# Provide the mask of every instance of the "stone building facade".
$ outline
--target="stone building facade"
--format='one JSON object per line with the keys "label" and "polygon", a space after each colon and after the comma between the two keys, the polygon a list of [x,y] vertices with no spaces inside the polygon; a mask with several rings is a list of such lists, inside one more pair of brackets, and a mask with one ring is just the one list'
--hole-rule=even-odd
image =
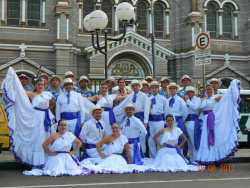
{"label": "stone building facade", "polygon": [[[91,34],[83,28],[83,20],[85,16],[94,10],[102,10],[107,13],[109,20],[107,30],[110,37],[118,37],[123,33],[122,24],[115,15],[115,11],[118,4],[125,1],[131,3],[135,9],[134,19],[137,24],[129,26],[128,31],[124,39],[118,42],[108,41],[108,76],[123,77],[128,80],[140,79],[153,74],[151,39],[152,29],[150,0],[0,0],[1,13],[0,40],[0,72],[1,90],[3,87],[5,75],[9,66],[13,67],[18,74],[24,73],[34,78],[41,64],[41,71],[51,75],[55,74],[62,75],[69,70],[78,76],[86,75],[91,79],[93,91],[98,89],[98,85],[104,80],[104,55],[94,49],[92,45]],[[194,86],[196,81],[202,82],[202,67],[194,64],[195,46],[195,34],[209,31],[211,38],[211,54],[212,64],[205,67],[205,79],[218,78],[223,82],[222,88],[227,88],[231,80],[235,78],[241,80],[243,89],[249,89],[250,85],[250,0],[153,0],[154,12],[154,24],[156,40],[155,50],[156,72],[157,80],[164,76],[168,76],[176,82],[186,73],[194,79]],[[101,46],[104,45],[104,36],[102,32],[100,36]]]}

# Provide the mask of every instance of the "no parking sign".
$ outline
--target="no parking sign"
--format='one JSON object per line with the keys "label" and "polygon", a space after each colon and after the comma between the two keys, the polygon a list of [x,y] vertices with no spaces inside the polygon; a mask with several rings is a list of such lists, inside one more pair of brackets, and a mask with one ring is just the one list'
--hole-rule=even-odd
{"label": "no parking sign", "polygon": [[196,40],[195,57],[195,65],[197,66],[202,65],[211,64],[211,54],[210,41],[210,37],[208,32],[206,33],[201,33],[196,35]]}

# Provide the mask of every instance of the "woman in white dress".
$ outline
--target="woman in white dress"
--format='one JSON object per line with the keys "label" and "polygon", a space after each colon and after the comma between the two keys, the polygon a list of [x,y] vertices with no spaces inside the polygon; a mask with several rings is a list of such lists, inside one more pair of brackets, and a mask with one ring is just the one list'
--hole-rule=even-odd
{"label": "woman in white dress", "polygon": [[199,118],[202,119],[202,129],[200,145],[196,158],[196,161],[201,164],[212,164],[221,162],[225,162],[232,158],[232,157],[237,150],[238,141],[237,134],[239,127],[238,123],[239,119],[238,104],[240,101],[240,88],[241,82],[237,80],[233,80],[224,96],[220,95],[213,95],[213,87],[209,84],[205,87],[207,95],[208,96],[203,98],[200,108],[203,112]]}
{"label": "woman in white dress", "polygon": [[[115,94],[108,95],[108,85],[105,83],[104,82],[101,86],[100,91],[101,91],[101,95],[97,95],[90,97],[89,97],[86,99],[92,102],[97,102],[96,105],[100,105],[104,110],[102,113],[102,117],[101,120],[105,122],[108,132],[108,134],[112,134],[112,132],[111,128],[112,124],[116,122],[112,107],[113,107],[113,102],[122,100],[127,97],[125,96],[118,96]],[[92,108],[94,105],[93,103],[93,105]]]}
{"label": "woman in white dress", "polygon": [[[56,126],[54,123],[55,118],[49,109],[50,105],[53,109],[53,105],[52,96],[49,92],[43,92],[44,83],[42,79],[38,79],[35,84],[36,92],[28,92],[26,94],[14,70],[10,67],[6,76],[4,88],[4,96],[7,102],[7,104],[5,109],[7,113],[9,122],[8,125],[10,132],[9,134],[12,141],[10,150],[11,149],[15,156],[21,163],[31,167],[39,168],[43,167],[47,156],[44,151],[42,147],[42,143],[52,134],[56,132]],[[32,100],[32,103],[29,101]]]}
{"label": "woman in white dress", "polygon": [[[112,135],[109,135],[105,137],[99,142],[96,145],[97,150],[100,156],[99,158],[90,158],[86,159],[81,162],[81,167],[84,169],[89,170],[94,173],[105,173],[103,174],[120,173],[145,172],[149,171],[149,169],[143,166],[136,165],[134,164],[130,164],[130,152],[129,147],[128,140],[125,136],[120,134],[120,128],[118,124],[114,123],[112,126]],[[107,145],[102,154],[101,147],[102,145],[107,143]],[[123,154],[124,149],[125,149],[127,158]]]}
{"label": "woman in white dress", "polygon": [[[34,169],[30,171],[24,171],[23,173],[24,175],[45,176],[63,176],[67,175],[72,176],[86,175],[90,173],[89,172],[82,169],[79,165],[79,163],[77,159],[74,155],[75,152],[80,148],[82,144],[80,140],[74,136],[71,132],[66,132],[67,128],[67,123],[64,119],[60,119],[58,123],[58,128],[59,132],[53,134],[47,139],[46,139],[42,145],[45,151],[49,156],[47,160],[43,169]],[[77,144],[73,151],[70,151],[73,142]]]}
{"label": "woman in white dress", "polygon": [[[158,152],[154,160],[150,159],[142,159],[144,163],[143,165],[152,170],[150,171],[163,172],[176,172],[185,171],[183,172],[192,171],[198,171],[202,169],[204,170],[205,169],[200,167],[196,164],[188,163],[188,162],[184,157],[180,149],[186,141],[187,139],[180,128],[172,126],[174,125],[174,117],[170,114],[166,116],[166,122],[168,126],[167,128],[164,128],[154,135],[153,139],[159,148],[161,148]],[[177,145],[180,135],[182,138],[182,142],[178,145]],[[160,142],[156,139],[161,135],[162,135],[162,137]]]}

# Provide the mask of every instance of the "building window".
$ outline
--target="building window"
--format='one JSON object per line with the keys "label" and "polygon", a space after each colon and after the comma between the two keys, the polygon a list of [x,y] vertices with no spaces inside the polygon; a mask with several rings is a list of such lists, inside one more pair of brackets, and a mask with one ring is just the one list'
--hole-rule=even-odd
{"label": "building window", "polygon": [[12,25],[19,26],[20,22],[20,0],[7,0],[7,25]]}
{"label": "building window", "polygon": [[112,33],[112,20],[113,6],[111,1],[109,0],[103,0],[102,4],[101,5],[101,10],[106,13],[106,14],[108,18],[108,22],[107,27],[103,30],[107,30],[107,33],[110,34]]}
{"label": "building window", "polygon": [[232,39],[232,8],[230,6],[226,5],[223,8],[223,15],[222,13],[223,21],[223,38],[228,39]]}
{"label": "building window", "polygon": [[216,38],[216,33],[217,29],[216,24],[216,8],[213,4],[209,4],[207,8],[207,31],[211,32],[210,33],[210,37],[212,38]]}
{"label": "building window", "polygon": [[145,37],[147,36],[147,14],[148,10],[147,12],[147,7],[145,3],[141,2],[139,4],[138,2],[137,9],[137,16],[136,18],[138,22],[136,22],[140,25],[137,26],[137,33]]}
{"label": "building window", "polygon": [[161,4],[156,4],[154,8],[154,25],[155,33],[155,37],[159,37],[163,38],[164,26],[164,12],[163,8]]}
{"label": "building window", "polygon": [[27,10],[28,10],[27,15],[27,26],[30,27],[39,27],[40,25],[40,0],[28,0],[27,7],[28,5]]}
{"label": "building window", "polygon": [[[95,4],[94,0],[84,0],[83,5],[83,19],[84,19],[86,15],[90,14],[91,12],[95,10]],[[85,29],[84,27],[84,32],[89,32]]]}

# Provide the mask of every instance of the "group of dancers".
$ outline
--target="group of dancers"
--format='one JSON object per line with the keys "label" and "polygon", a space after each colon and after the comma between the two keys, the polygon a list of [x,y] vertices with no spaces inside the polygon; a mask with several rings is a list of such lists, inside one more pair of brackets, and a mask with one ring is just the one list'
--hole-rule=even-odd
{"label": "group of dancers", "polygon": [[[103,82],[97,95],[87,88],[89,81],[86,76],[79,77],[79,88],[74,86],[74,75],[70,72],[66,72],[64,80],[55,75],[48,79],[39,78],[35,80],[35,92],[27,91],[12,68],[10,67],[5,79],[4,94],[7,104],[5,109],[8,116],[11,142],[11,148],[17,160],[26,165],[32,167],[32,171],[24,171],[24,175],[33,175],[38,176],[45,175],[52,176],[73,175],[86,175],[92,173],[124,173],[157,171],[161,172],[192,171],[200,171],[199,165],[229,161],[236,151],[238,142],[237,138],[239,114],[237,108],[240,101],[240,89],[241,81],[233,80],[225,95],[217,94],[217,89],[220,84],[219,80],[212,78],[205,87],[206,95],[203,99],[196,97],[196,88],[191,86],[192,79],[185,74],[180,81],[184,87],[180,91],[180,86],[166,77],[162,78],[160,84],[149,76],[143,81],[133,80],[129,86],[132,92],[126,91],[123,78],[117,81],[113,78],[109,78]],[[188,144],[190,160],[188,161],[183,155],[183,150],[186,140]],[[149,158],[145,157],[147,143],[149,151]],[[114,92],[112,88],[119,84],[119,90]]]}

